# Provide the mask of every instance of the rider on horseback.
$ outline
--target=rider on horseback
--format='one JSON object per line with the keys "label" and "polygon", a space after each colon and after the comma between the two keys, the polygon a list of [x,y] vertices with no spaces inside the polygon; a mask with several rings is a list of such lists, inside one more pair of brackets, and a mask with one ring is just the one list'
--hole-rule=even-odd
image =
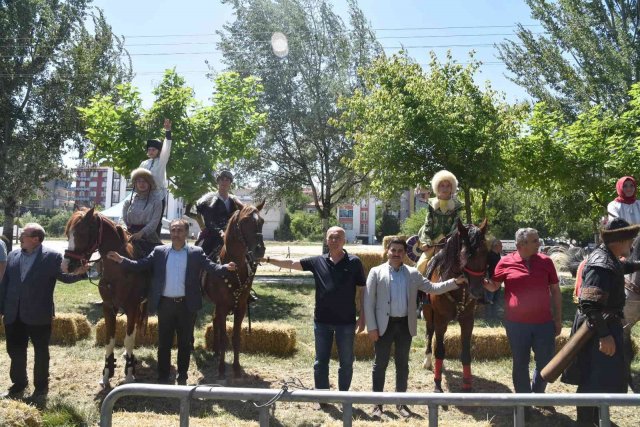
{"label": "rider on horseback", "polygon": [[423,253],[417,264],[418,270],[424,275],[429,261],[438,251],[444,243],[446,237],[455,232],[456,226],[456,221],[459,217],[463,205],[456,197],[456,192],[458,184],[457,178],[450,172],[446,170],[441,170],[433,176],[431,184],[436,197],[429,199],[427,205],[427,212],[424,223],[418,234]]}
{"label": "rider on horseback", "polygon": [[161,220],[162,212],[162,194],[156,191],[156,187],[153,175],[149,170],[142,168],[138,168],[133,171],[131,175],[133,190],[131,197],[125,200],[123,207],[123,211],[122,218],[131,236],[131,241],[140,256],[145,256],[153,251],[154,247],[162,244],[159,236],[156,231],[157,224]]}

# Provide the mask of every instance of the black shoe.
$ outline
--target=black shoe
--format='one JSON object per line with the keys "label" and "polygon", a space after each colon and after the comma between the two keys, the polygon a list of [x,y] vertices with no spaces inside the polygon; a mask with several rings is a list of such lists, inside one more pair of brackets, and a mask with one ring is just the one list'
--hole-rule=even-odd
{"label": "black shoe", "polygon": [[185,378],[179,377],[177,380],[177,385],[187,385],[187,379]]}
{"label": "black shoe", "polygon": [[405,418],[409,418],[411,415],[411,413],[406,405],[396,405],[397,410],[401,417]]}
{"label": "black shoe", "polygon": [[6,392],[1,394],[0,398],[7,399],[5,398],[14,399],[19,399],[23,397],[25,389],[26,389],[27,385],[21,385],[13,384]]}
{"label": "black shoe", "polygon": [[383,414],[383,409],[382,405],[374,405],[373,410],[372,408],[371,416],[374,418],[382,418]]}

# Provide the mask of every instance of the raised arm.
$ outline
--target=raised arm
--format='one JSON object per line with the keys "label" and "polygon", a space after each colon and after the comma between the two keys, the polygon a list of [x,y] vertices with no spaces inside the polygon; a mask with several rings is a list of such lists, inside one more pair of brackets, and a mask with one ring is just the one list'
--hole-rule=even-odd
{"label": "raised arm", "polygon": [[162,145],[162,149],[159,155],[158,159],[160,166],[166,170],[166,166],[169,160],[172,142],[171,135],[171,121],[165,118],[164,123],[165,139]]}

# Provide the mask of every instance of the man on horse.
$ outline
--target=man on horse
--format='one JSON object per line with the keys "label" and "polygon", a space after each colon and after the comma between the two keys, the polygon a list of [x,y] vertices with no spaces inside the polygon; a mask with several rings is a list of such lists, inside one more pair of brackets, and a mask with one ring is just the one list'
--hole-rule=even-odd
{"label": "man on horse", "polygon": [[107,255],[109,259],[120,264],[126,269],[134,271],[153,270],[152,285],[148,294],[149,314],[158,314],[158,383],[169,384],[170,358],[174,334],[177,335],[178,346],[177,381],[179,385],[186,385],[189,363],[194,340],[193,333],[197,312],[202,306],[202,295],[200,289],[200,275],[203,269],[215,275],[225,276],[228,271],[235,271],[236,266],[233,262],[221,266],[207,259],[201,248],[187,245],[186,240],[189,226],[187,221],[179,218],[171,222],[170,228],[171,244],[155,247],[153,252],[145,258],[136,261],[123,257],[116,252],[111,251]]}
{"label": "man on horse", "polygon": [[[348,254],[344,248],[346,241],[344,228],[333,226],[327,231],[326,240],[330,251],[324,255],[306,258],[300,260],[268,258],[260,260],[282,268],[313,272],[316,291],[314,317],[315,350],[314,381],[316,389],[329,389],[329,363],[332,345],[335,336],[340,366],[338,373],[338,385],[340,391],[348,391],[352,380],[354,355],[353,348],[356,330],[360,332],[364,330],[365,322],[364,310],[361,310],[360,317],[356,323],[356,287],[366,285],[362,263],[358,257]],[[326,404],[319,404],[322,409],[326,409]]]}
{"label": "man on horse", "polygon": [[[406,392],[409,372],[409,353],[412,340],[417,331],[417,294],[418,290],[428,293],[441,294],[458,288],[458,285],[466,283],[466,279],[462,276],[439,283],[432,283],[421,275],[415,268],[404,265],[403,260],[407,250],[407,243],[402,239],[395,237],[389,242],[387,253],[388,262],[371,269],[368,276],[364,298],[364,309],[368,333],[375,346],[375,358],[372,371],[373,385],[373,392],[383,392],[386,370],[390,357],[392,345],[395,345],[394,355],[396,370],[396,392]],[[411,415],[406,405],[396,405],[400,415],[405,418]],[[379,419],[382,415],[382,405],[375,405],[371,415]]]}
{"label": "man on horse", "polygon": [[160,218],[155,229],[159,237],[161,233],[162,215],[166,206],[167,187],[166,184],[166,167],[169,160],[172,140],[171,133],[171,121],[165,118],[164,123],[165,136],[164,143],[157,139],[153,139],[147,140],[146,146],[148,159],[141,162],[139,167],[149,170],[153,176],[155,184],[155,190],[158,194],[161,201]]}
{"label": "man on horse", "polygon": [[4,397],[18,398],[22,396],[28,384],[27,367],[27,347],[30,339],[34,349],[34,361],[33,380],[35,388],[32,398],[47,398],[49,382],[49,343],[51,335],[54,312],[53,294],[57,280],[67,283],[73,283],[86,278],[86,272],[89,268],[88,264],[81,266],[74,274],[62,273],[62,255],[41,245],[45,237],[45,231],[39,224],[31,223],[25,225],[20,238],[21,249],[13,250],[8,256],[7,267],[0,285],[0,315],[5,325],[6,347],[11,361],[9,373],[12,384]]}

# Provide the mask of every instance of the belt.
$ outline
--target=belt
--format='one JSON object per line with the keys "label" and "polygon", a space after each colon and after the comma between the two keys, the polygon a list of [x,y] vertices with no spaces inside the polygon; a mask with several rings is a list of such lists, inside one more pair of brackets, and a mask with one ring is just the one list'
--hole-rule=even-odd
{"label": "belt", "polygon": [[389,317],[389,321],[392,322],[400,322],[405,321],[405,323],[408,319],[408,316],[404,316],[402,317]]}
{"label": "belt", "polygon": [[175,303],[180,303],[186,300],[184,296],[180,297],[170,297],[162,296],[162,299],[168,301]]}

